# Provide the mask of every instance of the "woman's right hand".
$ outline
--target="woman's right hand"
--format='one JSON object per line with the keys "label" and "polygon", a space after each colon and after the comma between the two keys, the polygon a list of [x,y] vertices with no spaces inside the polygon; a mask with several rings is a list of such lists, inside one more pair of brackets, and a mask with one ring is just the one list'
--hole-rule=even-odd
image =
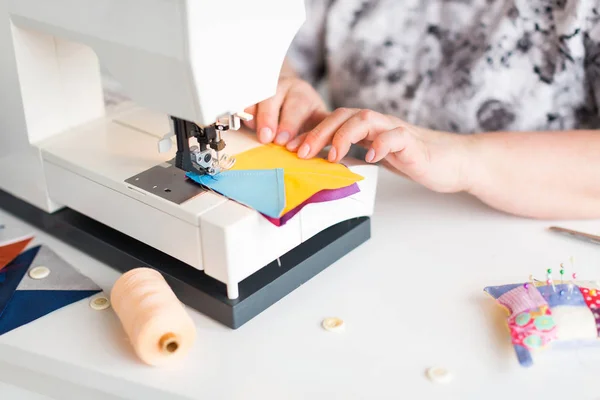
{"label": "woman's right hand", "polygon": [[286,61],[283,67],[279,80],[276,95],[245,110],[255,118],[245,124],[250,128],[256,131],[259,141],[263,143],[274,143],[280,145],[285,145],[298,135],[311,129],[322,121],[329,114],[323,100],[316,90],[307,82],[299,78]]}

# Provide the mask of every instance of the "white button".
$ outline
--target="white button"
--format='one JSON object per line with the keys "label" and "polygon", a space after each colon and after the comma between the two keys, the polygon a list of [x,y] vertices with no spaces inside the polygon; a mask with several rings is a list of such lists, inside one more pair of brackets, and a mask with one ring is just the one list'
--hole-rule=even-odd
{"label": "white button", "polygon": [[426,370],[427,377],[432,381],[436,383],[449,383],[453,378],[452,374],[447,370],[443,368],[439,367],[433,367]]}
{"label": "white button", "polygon": [[90,307],[95,310],[102,310],[106,309],[110,306],[110,302],[108,298],[104,296],[100,296],[93,298],[90,302]]}
{"label": "white button", "polygon": [[29,271],[29,275],[32,279],[36,279],[37,280],[46,278],[50,273],[50,271],[47,267],[43,266],[39,266],[34,268]]}
{"label": "white button", "polygon": [[327,318],[323,320],[322,324],[323,328],[331,332],[340,332],[344,330],[345,326],[344,321],[338,318]]}

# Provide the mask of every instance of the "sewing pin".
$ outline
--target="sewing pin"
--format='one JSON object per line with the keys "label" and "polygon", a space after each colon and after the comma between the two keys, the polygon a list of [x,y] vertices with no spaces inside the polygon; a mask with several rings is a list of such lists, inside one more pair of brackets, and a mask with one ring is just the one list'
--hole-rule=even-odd
{"label": "sewing pin", "polygon": [[552,285],[553,291],[556,292],[556,289],[553,281],[551,275],[553,270],[549,269],[547,271],[547,283],[548,285]]}
{"label": "sewing pin", "polygon": [[577,277],[576,273],[573,273],[572,275],[572,279],[569,285],[569,294],[572,294],[574,285],[574,283]]}
{"label": "sewing pin", "polygon": [[543,282],[539,280],[534,278],[532,274],[529,275],[529,280],[531,283],[531,284],[535,286],[536,281],[538,283],[543,283]]}
{"label": "sewing pin", "polygon": [[560,270],[561,280],[561,284],[564,284],[564,267],[562,263],[560,265],[561,269]]}

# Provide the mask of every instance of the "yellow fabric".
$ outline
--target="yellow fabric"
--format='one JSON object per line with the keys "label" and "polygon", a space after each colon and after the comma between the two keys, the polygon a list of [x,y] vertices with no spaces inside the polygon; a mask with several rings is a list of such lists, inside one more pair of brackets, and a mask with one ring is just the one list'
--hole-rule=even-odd
{"label": "yellow fabric", "polygon": [[296,154],[281,146],[268,144],[246,151],[235,156],[236,160],[232,170],[255,170],[283,168],[284,174],[286,205],[281,215],[291,211],[313,195],[325,189],[338,189],[349,186],[364,179],[363,177],[350,171],[347,167],[341,164],[331,163],[321,158],[315,158],[306,160],[298,158]]}

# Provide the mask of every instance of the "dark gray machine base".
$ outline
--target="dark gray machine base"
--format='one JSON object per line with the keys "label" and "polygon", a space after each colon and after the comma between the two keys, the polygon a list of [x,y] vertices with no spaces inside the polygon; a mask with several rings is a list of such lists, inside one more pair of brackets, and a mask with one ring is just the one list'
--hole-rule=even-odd
{"label": "dark gray machine base", "polygon": [[344,221],[323,231],[281,257],[281,266],[275,261],[239,283],[239,298],[234,300],[227,299],[225,285],[190,266],[145,244],[70,209],[64,209],[53,214],[49,214],[7,193],[0,190],[0,208],[52,235],[108,265],[122,272],[139,267],[149,267],[160,271],[181,301],[187,305],[233,329],[237,329],[363,243],[370,238],[370,219],[366,217]]}

